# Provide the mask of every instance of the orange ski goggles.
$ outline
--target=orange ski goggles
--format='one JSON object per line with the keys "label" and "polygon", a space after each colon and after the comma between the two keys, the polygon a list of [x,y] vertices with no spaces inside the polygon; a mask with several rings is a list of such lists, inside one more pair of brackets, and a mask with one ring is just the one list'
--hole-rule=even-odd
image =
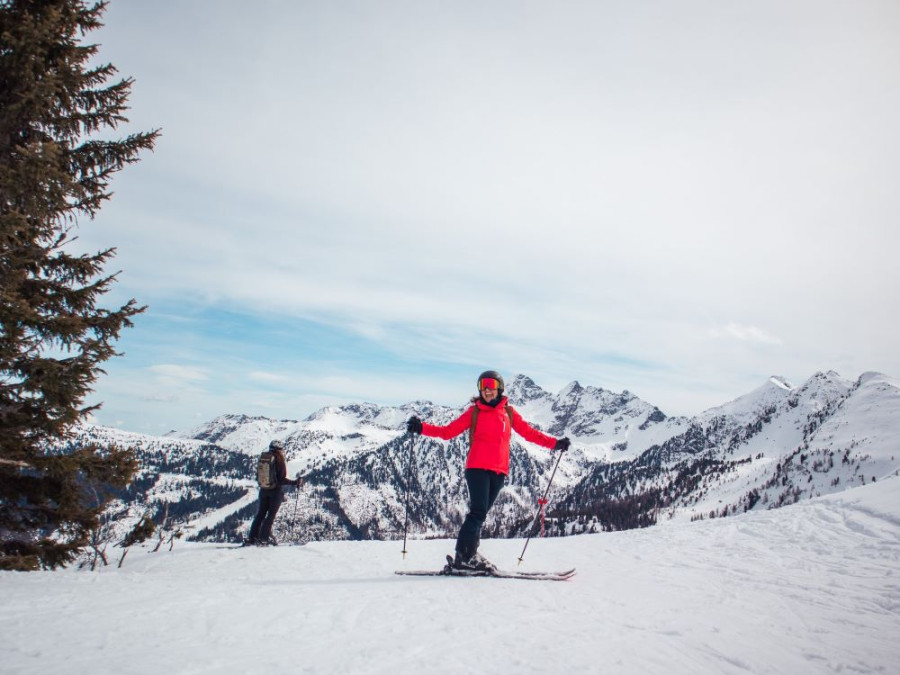
{"label": "orange ski goggles", "polygon": [[499,380],[492,378],[484,378],[479,381],[479,390],[481,391],[486,389],[499,390]]}

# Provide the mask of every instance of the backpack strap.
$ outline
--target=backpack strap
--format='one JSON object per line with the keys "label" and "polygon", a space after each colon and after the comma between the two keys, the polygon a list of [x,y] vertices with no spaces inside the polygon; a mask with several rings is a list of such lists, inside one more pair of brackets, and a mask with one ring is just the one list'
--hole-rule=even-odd
{"label": "backpack strap", "polygon": [[[469,442],[470,448],[472,444],[479,414],[479,409],[477,405],[473,405],[473,409],[470,423],[469,434]],[[511,406],[507,405],[505,409],[510,421],[510,426],[512,429],[513,421],[513,410]]]}

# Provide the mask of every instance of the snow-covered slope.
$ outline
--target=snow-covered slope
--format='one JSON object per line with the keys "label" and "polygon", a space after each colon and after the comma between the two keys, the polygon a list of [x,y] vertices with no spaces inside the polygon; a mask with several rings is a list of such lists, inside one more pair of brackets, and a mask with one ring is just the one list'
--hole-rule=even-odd
{"label": "snow-covered slope", "polygon": [[[900,550],[900,478],[889,479],[774,511],[762,511],[714,521],[669,523],[650,529],[531,541],[521,570],[578,567],[578,574],[568,582],[530,582],[487,579],[400,577],[395,569],[436,568],[453,545],[448,540],[410,540],[404,560],[400,541],[314,542],[302,547],[226,549],[214,544],[177,543],[172,551],[135,548],[120,569],[110,565],[94,573],[75,570],[33,573],[0,572],[0,632],[4,637],[2,672],[9,675],[100,672],[133,673],[255,673],[288,672],[384,674],[429,673],[613,673],[624,675],[787,673],[894,673],[900,660],[900,588],[896,581]],[[501,567],[515,568],[524,545],[521,539],[485,540],[481,550]]]}

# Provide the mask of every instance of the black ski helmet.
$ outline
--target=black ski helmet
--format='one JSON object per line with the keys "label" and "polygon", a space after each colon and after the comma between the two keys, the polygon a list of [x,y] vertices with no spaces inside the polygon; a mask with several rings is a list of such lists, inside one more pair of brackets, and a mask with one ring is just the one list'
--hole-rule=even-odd
{"label": "black ski helmet", "polygon": [[285,448],[284,444],[281,440],[275,439],[270,442],[269,447],[269,451],[279,451],[284,452]]}
{"label": "black ski helmet", "polygon": [[505,386],[502,376],[496,371],[492,370],[488,370],[480,374],[477,380],[477,388],[480,393],[482,389],[481,383],[483,379],[489,378],[497,380],[498,384],[498,396],[502,396]]}

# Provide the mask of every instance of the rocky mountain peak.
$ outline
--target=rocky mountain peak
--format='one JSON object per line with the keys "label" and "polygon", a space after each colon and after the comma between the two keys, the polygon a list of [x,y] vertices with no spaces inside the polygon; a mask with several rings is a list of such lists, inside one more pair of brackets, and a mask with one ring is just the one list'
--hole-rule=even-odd
{"label": "rocky mountain peak", "polygon": [[549,395],[530,378],[521,374],[516,374],[506,386],[505,390],[505,394],[514,405],[523,405],[529,402],[544,398]]}

